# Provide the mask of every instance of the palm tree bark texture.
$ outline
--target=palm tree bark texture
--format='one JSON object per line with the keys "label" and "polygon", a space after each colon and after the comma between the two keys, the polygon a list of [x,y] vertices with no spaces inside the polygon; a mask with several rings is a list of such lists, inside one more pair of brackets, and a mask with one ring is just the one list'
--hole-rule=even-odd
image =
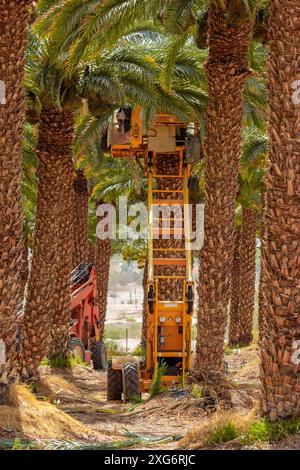
{"label": "palm tree bark texture", "polygon": [[236,229],[235,243],[235,247],[231,275],[231,294],[230,311],[229,334],[229,346],[238,346],[240,342],[239,331],[239,316],[240,294],[240,243],[241,237],[239,229]]}
{"label": "palm tree bark texture", "polygon": [[206,156],[205,167],[206,187],[205,226],[204,243],[200,256],[198,331],[194,374],[196,379],[211,382],[222,382],[224,378],[224,347],[227,318],[227,306],[230,296],[230,286],[231,270],[234,251],[235,227],[235,200],[238,190],[238,182],[239,162],[241,154],[241,133],[243,117],[243,101],[244,83],[249,73],[248,66],[248,49],[253,21],[248,18],[236,25],[228,22],[224,10],[211,8],[208,17],[208,34],[209,56],[206,66],[208,81],[208,106],[206,118],[206,141],[205,146]]}
{"label": "palm tree bark texture", "polygon": [[82,170],[78,170],[75,172],[74,183],[74,226],[73,230],[74,236],[74,255],[73,266],[76,267],[81,263],[85,263],[89,261],[88,232],[88,214],[89,194],[87,181]]}
{"label": "palm tree bark texture", "polygon": [[142,323],[142,327],[141,342],[142,346],[146,347],[147,343],[147,301],[148,291],[147,293],[148,285],[148,258],[147,256],[145,263],[143,275],[143,302]]}
{"label": "palm tree bark texture", "polygon": [[50,358],[54,358],[58,356],[66,358],[69,352],[70,305],[70,282],[73,265],[74,241],[73,233],[74,221],[73,213],[74,203],[74,191],[73,186],[74,164],[72,154],[72,147],[75,125],[73,112],[69,110],[65,110],[61,113],[64,115],[65,123],[63,129],[61,158],[59,162],[59,173],[57,182],[59,191],[58,198],[59,196],[56,214],[56,235],[57,239],[56,248],[56,252],[54,260],[55,272],[53,294],[51,301],[52,325],[51,334],[51,340],[49,354]]}
{"label": "palm tree bark texture", "polygon": [[97,236],[96,245],[95,263],[96,269],[97,297],[97,303],[99,310],[99,332],[100,340],[104,340],[103,339],[107,309],[108,295],[109,282],[110,266],[110,262],[112,246],[112,241],[110,237],[103,239],[98,238]]}
{"label": "palm tree bark texture", "polygon": [[0,278],[0,338],[5,340],[7,361],[0,381],[5,382],[18,376],[17,365],[16,322],[17,312],[22,306],[23,299],[22,266],[23,248],[22,244],[23,226],[23,221],[20,183],[22,178],[22,169],[21,148],[23,136],[23,123],[25,115],[25,108],[23,82],[24,72],[24,53],[27,43],[27,26],[29,22],[29,8],[32,3],[32,0],[1,0],[0,29],[0,125]]}
{"label": "palm tree bark texture", "polygon": [[239,306],[239,344],[242,346],[248,346],[252,341],[253,336],[252,335],[254,311],[255,293],[256,261],[256,243],[257,221],[257,212],[255,209],[243,208],[243,222],[241,230],[240,255],[240,290],[239,295],[240,299]]}
{"label": "palm tree bark texture", "polygon": [[272,420],[300,416],[300,285],[299,281],[300,265],[300,100],[294,93],[296,81],[300,79],[300,4],[298,0],[271,0],[269,7],[269,42],[270,52],[268,64],[269,82],[269,163],[266,178],[266,231],[262,254],[263,286],[263,304],[261,314],[264,320],[264,333],[261,343],[262,412]]}
{"label": "palm tree bark texture", "polygon": [[[38,178],[38,198],[34,239],[32,263],[28,284],[28,291],[24,319],[23,364],[22,376],[29,377],[37,376],[39,363],[48,353],[51,335],[57,328],[56,322],[60,325],[62,314],[67,314],[58,310],[59,299],[63,296],[65,300],[65,309],[69,312],[70,293],[69,284],[72,252],[65,238],[72,237],[71,224],[67,225],[63,219],[64,215],[72,220],[72,206],[66,195],[66,185],[72,186],[73,168],[70,164],[70,152],[73,135],[73,115],[68,112],[59,112],[56,108],[42,109],[39,122],[39,138],[37,153],[39,159]],[[62,213],[62,217],[58,216]]]}
{"label": "palm tree bark texture", "polygon": [[264,282],[262,266],[262,255],[263,247],[266,241],[266,196],[264,191],[262,194],[262,211],[260,229],[260,242],[261,246],[260,250],[261,254],[260,267],[259,292],[258,301],[258,307],[259,313],[258,317],[259,335],[259,339],[263,338],[264,334],[264,319],[262,314],[264,307],[264,298],[263,294],[264,288]]}

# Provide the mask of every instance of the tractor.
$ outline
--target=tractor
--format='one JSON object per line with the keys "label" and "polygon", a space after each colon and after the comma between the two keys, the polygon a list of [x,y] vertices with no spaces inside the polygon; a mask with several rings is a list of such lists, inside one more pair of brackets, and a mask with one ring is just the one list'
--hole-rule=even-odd
{"label": "tractor", "polygon": [[153,379],[159,367],[163,370],[161,385],[165,387],[174,386],[179,383],[185,383],[187,374],[191,367],[192,323],[194,304],[194,285],[192,277],[192,260],[189,229],[190,225],[189,202],[189,185],[191,150],[190,142],[197,136],[197,130],[194,125],[189,125],[168,114],[156,114],[146,133],[143,129],[141,107],[133,109],[121,109],[117,112],[108,134],[108,143],[113,157],[139,160],[143,166],[148,182],[148,214],[149,236],[147,304],[147,335],[146,354],[143,360],[130,356],[113,357],[108,365],[107,376],[108,381],[107,394],[108,400],[128,399],[150,390]]}
{"label": "tractor", "polygon": [[105,346],[103,342],[99,340],[99,309],[95,302],[96,296],[96,271],[93,263],[82,263],[73,271],[71,281],[71,299],[70,308],[71,316],[69,333],[70,341],[70,349],[73,356],[82,360],[88,363],[93,363],[94,369],[99,370],[106,369],[107,363]]}

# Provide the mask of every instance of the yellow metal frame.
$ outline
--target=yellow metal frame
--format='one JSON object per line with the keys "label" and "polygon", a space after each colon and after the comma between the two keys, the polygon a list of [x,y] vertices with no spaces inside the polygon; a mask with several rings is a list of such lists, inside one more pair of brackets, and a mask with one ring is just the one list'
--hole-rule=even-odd
{"label": "yellow metal frame", "polygon": [[[186,370],[189,370],[191,366],[191,346],[192,314],[187,313],[188,306],[186,300],[187,287],[193,285],[192,276],[192,257],[190,244],[189,195],[188,182],[190,171],[189,165],[184,165],[184,149],[180,148],[176,152],[180,157],[180,166],[179,175],[160,175],[156,174],[156,155],[153,153],[152,165],[148,167],[146,174],[148,175],[148,194],[149,216],[149,257],[148,288],[153,285],[155,297],[154,311],[151,315],[148,308],[148,338],[147,359],[147,367],[145,371],[142,371],[142,377],[143,389],[146,390],[151,382],[150,378],[157,367],[161,357],[177,357],[182,359],[182,376],[162,376],[162,382],[165,386],[171,383],[178,383],[181,379],[185,384],[186,378]],[[181,251],[186,253],[186,275],[176,275],[172,276],[154,275],[153,234],[153,202],[158,201],[153,198],[153,194],[158,193],[169,193],[167,192],[183,193],[185,242],[185,248],[155,248],[155,251]],[[183,289],[182,302],[177,301],[173,303],[180,305],[180,310],[182,317],[182,338],[181,351],[158,352],[159,305],[167,302],[160,302],[158,295],[158,281],[166,279],[178,279],[183,280]],[[153,178],[171,177],[178,178],[183,177],[183,190],[161,190],[157,189],[153,190]],[[174,200],[165,200],[166,204],[170,204]]]}
{"label": "yellow metal frame", "polygon": [[[148,149],[142,129],[141,108],[139,107],[133,110],[132,115],[130,138],[130,144],[112,146],[112,155],[116,157],[143,157],[145,164],[145,174],[148,178],[149,239],[148,251],[148,290],[153,285],[154,293],[154,309],[153,314],[150,313],[148,304],[147,310],[148,318],[147,341],[147,364],[145,369],[140,370],[142,391],[146,391],[150,388],[154,372],[158,365],[160,357],[180,358],[182,362],[182,376],[162,376],[162,383],[166,385],[177,383],[181,380],[185,383],[187,370],[191,368],[192,313],[188,315],[187,292],[188,286],[193,286],[192,273],[192,258],[190,242],[189,205],[189,195],[188,182],[190,171],[189,165],[185,165],[185,147],[176,147],[176,154],[180,156],[179,175],[157,174],[156,169],[156,155],[153,151],[151,165],[149,160]],[[155,251],[179,252],[186,252],[186,275],[158,276],[154,275],[154,247],[153,243],[154,227],[154,221],[153,204],[160,203],[160,199],[154,197],[155,193],[162,194],[169,192],[183,193],[183,199],[177,200],[165,200],[166,204],[177,203],[184,206],[184,222],[185,248],[155,248]],[[165,311],[166,305],[169,305],[167,312],[170,319],[170,326],[180,326],[174,322],[176,315],[181,317],[182,341],[175,350],[167,351],[159,351],[158,342],[158,329],[160,325],[159,316]],[[173,302],[161,301],[158,296],[158,287],[160,279],[179,279],[183,281],[183,290],[182,301]],[[183,190],[160,190],[154,189],[154,178],[183,178]],[[182,127],[187,125],[173,116],[161,113],[154,118],[152,127],[164,125],[174,125]],[[164,152],[172,156],[175,152]]]}

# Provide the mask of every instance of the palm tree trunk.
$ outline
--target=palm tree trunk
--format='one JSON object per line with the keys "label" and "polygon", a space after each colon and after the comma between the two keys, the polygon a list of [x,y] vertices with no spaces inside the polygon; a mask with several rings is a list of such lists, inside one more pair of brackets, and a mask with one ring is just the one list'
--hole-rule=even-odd
{"label": "palm tree trunk", "polygon": [[87,181],[82,170],[77,170],[75,174],[74,183],[74,226],[73,230],[74,236],[74,255],[73,266],[75,267],[82,263],[86,263],[89,259],[88,236],[88,214],[89,194]]}
{"label": "palm tree trunk", "polygon": [[22,170],[21,147],[23,136],[23,124],[25,113],[24,91],[23,87],[24,67],[24,53],[27,43],[27,33],[26,29],[29,22],[29,9],[32,0],[3,0],[1,4],[0,25],[0,78],[1,82],[0,105],[0,212],[1,227],[0,233],[0,338],[5,339],[7,362],[1,379],[2,383],[13,379],[17,376],[16,323],[17,312],[22,305],[23,300],[22,265],[22,251],[23,219],[20,184],[22,177]]}
{"label": "palm tree trunk", "polygon": [[262,313],[264,310],[264,303],[263,299],[264,283],[262,264],[263,249],[266,239],[266,196],[264,191],[262,194],[262,214],[260,228],[260,238],[261,246],[260,251],[261,255],[260,260],[260,270],[259,287],[258,308],[259,312],[258,317],[259,339],[263,338],[264,334],[264,319]]}
{"label": "palm tree trunk", "polygon": [[51,299],[52,326],[51,335],[51,340],[49,352],[49,358],[59,357],[67,357],[69,350],[70,307],[70,282],[73,265],[74,241],[73,234],[74,220],[73,216],[74,200],[73,180],[74,166],[72,155],[72,146],[74,130],[75,125],[73,112],[67,110],[62,113],[65,115],[65,123],[63,129],[63,137],[64,141],[63,146],[64,151],[61,157],[58,180],[59,194],[59,200],[56,213],[56,232],[57,240],[55,257],[54,261],[55,275],[53,289],[53,295]]}
{"label": "palm tree trunk", "polygon": [[22,290],[25,294],[25,290],[29,275],[29,267],[28,248],[28,242],[26,238],[25,234],[23,234],[22,254],[22,267],[21,274]]}
{"label": "palm tree trunk", "polygon": [[103,336],[104,332],[107,309],[108,294],[109,282],[110,266],[110,262],[112,246],[112,241],[109,237],[103,240],[97,237],[96,244],[96,252],[95,261],[97,281],[97,303],[99,310],[99,330],[100,340],[103,340]]}
{"label": "palm tree trunk", "polygon": [[253,318],[254,314],[255,288],[256,266],[256,242],[257,220],[257,213],[255,209],[243,208],[243,221],[241,234],[240,255],[240,283],[239,328],[239,343],[243,346],[248,346],[252,341]]}
{"label": "palm tree trunk", "polygon": [[227,306],[230,296],[230,281],[234,247],[235,224],[234,220],[235,210],[235,200],[238,189],[238,176],[241,151],[241,133],[243,117],[243,100],[244,84],[248,74],[248,49],[252,28],[252,20],[248,19],[238,25],[228,24],[225,11],[217,9],[210,9],[208,23],[209,57],[206,67],[208,79],[208,106],[206,120],[206,156],[205,167],[206,187],[205,226],[204,243],[200,257],[199,299],[198,318],[198,332],[195,363],[195,376],[202,380],[218,382],[224,380],[224,342],[227,320]]}
{"label": "palm tree trunk", "polygon": [[233,347],[239,345],[240,341],[240,337],[239,335],[240,331],[239,324],[240,316],[239,312],[240,302],[240,238],[241,240],[240,230],[236,229],[235,248],[232,266],[231,277],[231,294],[230,311],[229,334],[229,345]]}
{"label": "palm tree trunk", "polygon": [[143,302],[142,325],[142,331],[141,340],[142,346],[146,347],[147,343],[147,298],[148,292],[147,294],[148,282],[148,258],[147,258],[145,263],[143,277],[143,295],[144,293]]}
{"label": "palm tree trunk", "polygon": [[89,240],[88,245],[88,262],[92,262],[95,263],[96,257],[96,248],[94,244],[92,244]]}
{"label": "palm tree trunk", "polygon": [[[68,207],[70,213],[65,216],[70,218],[71,208],[66,197],[65,187],[67,183],[63,179],[66,175],[72,140],[73,124],[69,122],[69,112],[59,112],[55,109],[43,109],[40,116],[39,127],[39,138],[37,153],[39,158],[38,179],[38,199],[36,217],[32,263],[28,284],[28,292],[24,318],[23,367],[22,375],[26,377],[37,375],[39,362],[47,355],[54,318],[54,305],[58,294],[61,295],[56,286],[56,281],[58,278],[69,294],[69,278],[67,283],[65,279],[67,267],[61,265],[67,264],[66,255],[62,251],[66,253],[69,249],[64,240],[65,235],[64,230],[68,228],[70,237],[71,229],[58,217],[61,211],[66,212]],[[64,257],[59,263],[59,255]],[[72,189],[72,179],[70,183]]]}
{"label": "palm tree trunk", "polygon": [[263,308],[261,314],[264,319],[264,335],[261,342],[262,412],[272,420],[300,415],[300,370],[299,351],[300,325],[299,321],[300,303],[299,263],[300,255],[300,149],[299,140],[300,106],[298,98],[292,95],[295,82],[299,79],[300,5],[298,0],[271,0],[269,8],[269,41],[270,53],[268,65],[269,77],[269,101],[270,105],[269,128],[269,163],[266,178],[266,195],[265,242],[263,246],[262,268],[263,272]]}

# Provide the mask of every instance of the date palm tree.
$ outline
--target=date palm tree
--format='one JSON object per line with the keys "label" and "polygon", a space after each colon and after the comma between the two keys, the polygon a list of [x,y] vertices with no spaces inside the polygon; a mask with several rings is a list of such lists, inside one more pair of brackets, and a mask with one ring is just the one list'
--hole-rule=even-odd
{"label": "date palm tree", "polygon": [[1,7],[0,62],[1,78],[0,89],[0,192],[1,203],[0,256],[0,337],[5,340],[7,362],[2,377],[3,382],[14,378],[18,375],[17,364],[16,316],[23,303],[22,264],[23,244],[23,220],[21,196],[22,163],[21,150],[23,135],[23,124],[25,116],[25,96],[23,87],[24,67],[24,54],[27,42],[27,28],[30,21],[30,8],[32,4],[32,0],[2,0]]}
{"label": "date palm tree", "polygon": [[224,377],[224,343],[227,315],[227,305],[229,298],[231,268],[234,252],[234,206],[238,188],[239,161],[241,156],[241,134],[243,119],[243,98],[245,81],[249,73],[248,58],[248,51],[253,24],[251,17],[245,6],[239,5],[235,17],[228,21],[228,9],[210,8],[208,15],[208,34],[209,56],[206,66],[208,81],[208,107],[206,117],[205,167],[206,187],[206,204],[204,220],[205,231],[204,236],[204,243],[200,256],[198,327],[195,370],[198,378],[216,382],[222,381]]}
{"label": "date palm tree", "polygon": [[38,116],[39,134],[37,149],[39,164],[37,172],[38,182],[38,197],[33,248],[32,268],[29,279],[24,318],[23,367],[22,373],[24,377],[36,375],[39,363],[45,356],[49,348],[51,335],[64,351],[62,344],[66,344],[62,323],[67,323],[69,312],[69,282],[72,265],[72,233],[73,169],[72,148],[74,128],[74,113],[71,107],[78,104],[72,80],[64,81],[64,68],[62,62],[55,65],[50,64],[51,45],[32,35],[27,55],[25,83],[28,91],[28,98],[40,112]]}
{"label": "date palm tree", "polygon": [[262,268],[264,281],[262,315],[264,323],[264,333],[261,343],[262,411],[272,420],[300,415],[299,380],[300,376],[299,351],[300,326],[299,321],[300,297],[299,272],[300,171],[299,160],[300,156],[299,141],[300,103],[294,91],[299,78],[300,6],[297,0],[270,0],[269,9],[269,42],[270,52],[268,64],[269,84],[269,160],[266,178],[266,217],[264,221],[266,233],[262,251]]}
{"label": "date palm tree", "polygon": [[241,240],[240,227],[236,227],[235,240],[235,246],[233,260],[231,270],[231,286],[230,301],[229,324],[229,339],[228,343],[230,347],[237,347],[240,343],[240,330],[239,325],[240,317],[239,313],[240,299],[240,248]]}
{"label": "date palm tree", "polygon": [[[97,236],[96,243],[96,248],[95,261],[97,280],[97,299],[96,299],[99,311],[99,340],[102,341],[103,339],[107,310],[108,294],[109,283],[110,267],[110,263],[112,252],[112,241],[111,234],[108,234],[107,238],[102,239]],[[105,204],[104,201],[97,201],[97,207],[101,207],[101,204]]]}
{"label": "date palm tree", "polygon": [[263,180],[267,151],[267,139],[264,133],[255,128],[245,130],[245,139],[241,164],[241,171],[239,177],[239,192],[237,200],[236,234],[234,258],[232,268],[229,343],[232,347],[237,345],[244,346],[249,345],[252,339],[252,335],[254,308],[256,267],[256,242],[257,238],[259,213],[261,212],[261,194],[264,189]]}

